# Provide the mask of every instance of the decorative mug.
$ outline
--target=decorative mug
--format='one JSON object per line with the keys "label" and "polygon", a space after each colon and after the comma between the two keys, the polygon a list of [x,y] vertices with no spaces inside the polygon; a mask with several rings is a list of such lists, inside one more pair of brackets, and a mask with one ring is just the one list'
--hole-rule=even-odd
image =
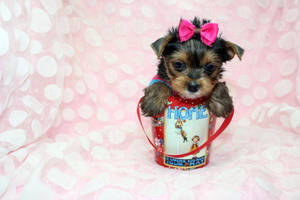
{"label": "decorative mug", "polygon": [[208,164],[209,152],[209,144],[219,135],[220,135],[229,124],[233,116],[233,111],[224,121],[218,130],[214,133],[216,118],[215,116],[211,114],[204,104],[205,99],[184,99],[178,96],[170,96],[168,99],[168,103],[164,112],[156,116],[152,117],[152,128],[153,140],[150,139],[145,132],[141,119],[139,106],[141,101],[139,102],[137,110],[139,120],[146,136],[148,140],[155,150],[155,159],[158,164],[166,167],[183,169],[185,170],[203,167]]}

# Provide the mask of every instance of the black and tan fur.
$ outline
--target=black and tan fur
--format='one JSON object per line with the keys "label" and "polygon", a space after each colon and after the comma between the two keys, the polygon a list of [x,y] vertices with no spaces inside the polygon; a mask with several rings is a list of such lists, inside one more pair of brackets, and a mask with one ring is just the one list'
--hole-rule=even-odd
{"label": "black and tan fur", "polygon": [[[206,104],[209,110],[217,117],[226,117],[232,111],[233,105],[232,100],[225,82],[220,82],[224,70],[222,66],[224,62],[231,60],[236,54],[240,60],[244,51],[241,47],[231,42],[225,40],[220,37],[213,43],[212,47],[206,46],[201,40],[199,34],[195,34],[192,38],[185,42],[179,42],[178,27],[169,30],[168,34],[164,37],[159,39],[152,44],[153,49],[160,60],[158,67],[158,76],[166,81],[170,82],[172,89],[180,96],[184,98],[198,98],[203,97],[207,99]],[[164,111],[167,101],[168,96],[172,95],[171,91],[165,84],[158,82],[144,89],[145,93],[141,105],[144,116],[154,116]],[[201,28],[202,25],[210,21],[204,20],[201,22],[197,17],[192,22],[197,28]],[[179,68],[175,69],[175,65],[179,65]],[[184,70],[178,70],[183,66]]]}

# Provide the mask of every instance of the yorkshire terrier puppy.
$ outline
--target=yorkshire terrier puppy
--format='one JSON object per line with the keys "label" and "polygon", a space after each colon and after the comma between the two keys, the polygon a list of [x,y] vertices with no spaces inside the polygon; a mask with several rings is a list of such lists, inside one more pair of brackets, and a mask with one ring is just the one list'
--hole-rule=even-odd
{"label": "yorkshire terrier puppy", "polygon": [[144,89],[144,96],[141,102],[141,108],[144,116],[154,116],[163,112],[166,108],[168,97],[175,94],[183,98],[193,99],[198,98],[202,98],[206,99],[206,106],[216,117],[227,117],[231,112],[233,108],[232,98],[229,94],[229,90],[224,82],[220,82],[224,69],[222,64],[232,59],[236,54],[241,61],[244,50],[239,46],[233,43],[223,39],[220,36],[216,37],[212,44],[208,45],[198,33],[205,24],[210,24],[210,21],[206,20],[201,21],[195,17],[190,23],[195,27],[195,31],[188,40],[183,41],[179,34],[180,26],[171,28],[166,36],[158,39],[151,46],[159,59],[158,70],[158,78],[163,81],[157,81]]}

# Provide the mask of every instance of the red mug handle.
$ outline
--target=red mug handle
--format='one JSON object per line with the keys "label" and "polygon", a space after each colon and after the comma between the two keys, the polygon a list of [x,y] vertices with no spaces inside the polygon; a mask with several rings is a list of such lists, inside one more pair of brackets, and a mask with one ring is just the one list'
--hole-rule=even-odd
{"label": "red mug handle", "polygon": [[232,111],[228,117],[224,119],[223,123],[221,125],[217,131],[207,139],[208,140],[199,147],[194,150],[187,153],[174,155],[166,154],[157,148],[153,143],[146,133],[142,122],[140,108],[140,104],[142,100],[142,98],[141,98],[138,103],[137,108],[137,114],[140,124],[145,135],[149,142],[156,151],[169,157],[178,158],[180,158],[195,154],[205,147],[210,145],[212,141],[216,139],[227,127],[230,123],[233,117],[234,113],[234,109],[232,109]]}

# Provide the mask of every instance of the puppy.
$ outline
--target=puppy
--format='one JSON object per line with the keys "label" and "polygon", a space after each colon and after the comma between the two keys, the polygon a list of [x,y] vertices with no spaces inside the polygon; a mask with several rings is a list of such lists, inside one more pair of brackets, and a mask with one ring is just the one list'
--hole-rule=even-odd
{"label": "puppy", "polygon": [[233,59],[235,55],[241,60],[244,50],[239,46],[223,39],[219,36],[215,37],[214,41],[210,44],[205,41],[199,33],[206,26],[212,24],[207,20],[200,21],[196,16],[191,22],[183,21],[195,28],[192,33],[189,39],[182,41],[182,29],[183,19],[178,27],[169,29],[168,34],[164,37],[158,39],[151,45],[159,60],[157,77],[159,81],[153,81],[151,85],[145,88],[143,98],[141,102],[141,108],[144,116],[154,116],[163,112],[167,104],[167,100],[169,96],[174,95],[189,99],[204,98],[207,107],[216,117],[227,117],[231,112],[233,108],[232,98],[229,94],[229,91],[225,83],[220,81],[224,72],[223,63]]}

